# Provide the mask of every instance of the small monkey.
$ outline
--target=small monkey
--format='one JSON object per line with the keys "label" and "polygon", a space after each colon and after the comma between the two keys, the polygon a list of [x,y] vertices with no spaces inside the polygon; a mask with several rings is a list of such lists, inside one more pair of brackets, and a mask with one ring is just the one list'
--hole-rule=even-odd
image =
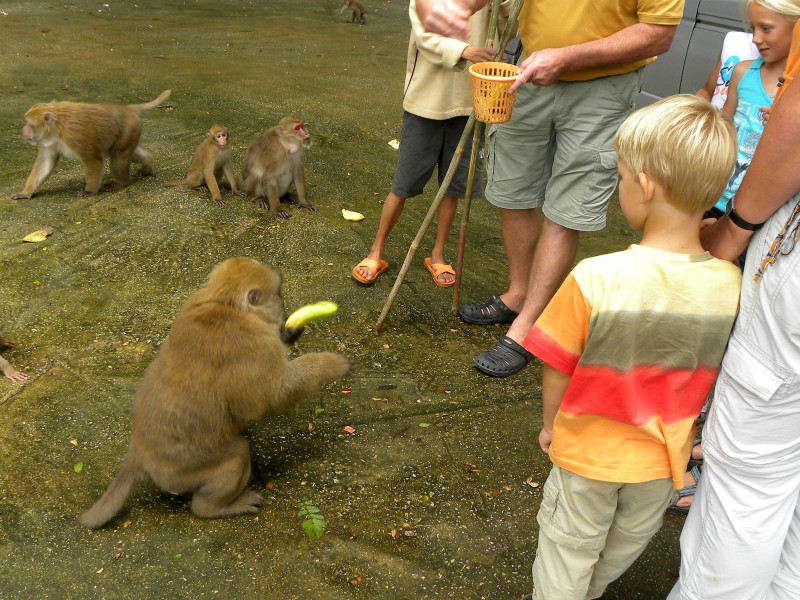
{"label": "small monkey", "polygon": [[357,17],[361,25],[366,23],[364,16],[366,12],[364,5],[358,0],[343,0],[343,5],[340,9],[338,15],[349,9],[352,14],[351,19],[351,23],[355,22]]}
{"label": "small monkey", "polygon": [[[141,176],[155,175],[153,155],[139,144],[142,129],[141,112],[158,106],[170,96],[171,90],[166,90],[153,101],[141,104],[92,104],[64,101],[35,104],[26,113],[22,134],[26,142],[38,147],[38,154],[31,172],[22,191],[11,195],[12,199],[31,198],[52,171],[60,157],[78,158],[84,163],[86,183],[80,196],[90,196],[102,191],[120,190],[130,182],[130,162],[141,164]],[[110,157],[112,179],[100,187],[105,157]]]}
{"label": "small monkey", "polygon": [[194,153],[185,179],[164,184],[165,187],[184,185],[206,192],[210,191],[213,199],[218,205],[222,206],[223,202],[218,182],[219,177],[224,174],[233,192],[240,194],[238,182],[231,166],[231,154],[228,129],[223,126],[216,124],[209,129],[206,139],[197,147]]}
{"label": "small monkey", "polygon": [[[28,375],[15,369],[8,361],[1,357],[0,358],[0,370],[7,378],[13,382],[18,383],[24,382],[28,379]],[[16,345],[14,341],[7,340],[0,334],[0,350],[13,347]]]}
{"label": "small monkey", "polygon": [[349,373],[353,365],[347,357],[333,352],[312,352],[288,361],[284,343],[291,343],[302,333],[302,329],[285,329],[285,307],[281,293],[281,276],[277,271],[253,259],[239,257],[226,260],[213,269],[205,285],[189,297],[176,316],[172,329],[146,372],[133,400],[133,428],[129,447],[122,469],[96,504],[78,517],[81,524],[89,528],[100,528],[119,511],[135,484],[146,475],[164,491],[192,495],[191,510],[198,517],[215,518],[258,512],[262,495],[247,488],[251,472],[249,445],[242,433],[249,422],[281,413],[324,384]]}
{"label": "small monkey", "polygon": [[284,218],[291,216],[289,212],[281,208],[280,200],[287,192],[291,183],[294,183],[297,194],[297,205],[315,211],[316,207],[307,200],[303,164],[305,150],[311,147],[311,139],[303,121],[286,116],[275,126],[271,128],[251,143],[244,161],[243,180],[244,190],[259,208],[267,208],[273,213]]}

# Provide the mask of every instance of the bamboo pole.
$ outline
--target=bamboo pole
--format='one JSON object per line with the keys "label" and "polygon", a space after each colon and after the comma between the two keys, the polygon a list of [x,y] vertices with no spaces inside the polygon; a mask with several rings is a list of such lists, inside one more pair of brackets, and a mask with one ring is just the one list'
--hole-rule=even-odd
{"label": "bamboo pole", "polygon": [[477,122],[474,128],[467,185],[464,200],[458,245],[458,249],[455,273],[455,279],[453,299],[451,307],[451,313],[456,314],[460,297],[460,292],[466,241],[466,232],[470,209],[479,149],[482,135],[483,123]]}
{"label": "bamboo pole", "polygon": [[[468,120],[441,185],[408,251],[404,262],[374,328],[376,333],[380,333],[389,311],[397,295],[416,252],[454,176],[455,172],[463,154],[466,143],[475,128],[475,121],[474,110]],[[495,55],[495,59],[501,57],[514,29],[519,12],[522,6],[523,0],[515,0]],[[494,0],[494,14],[488,28],[493,33],[496,26],[500,0]],[[459,247],[464,243],[466,231],[466,222],[462,216],[461,234],[459,241]],[[468,188],[473,187],[474,173],[473,157],[471,156],[470,172],[471,176],[468,181]],[[460,273],[456,274],[456,286],[460,279]],[[477,159],[477,151],[475,151],[475,159]]]}

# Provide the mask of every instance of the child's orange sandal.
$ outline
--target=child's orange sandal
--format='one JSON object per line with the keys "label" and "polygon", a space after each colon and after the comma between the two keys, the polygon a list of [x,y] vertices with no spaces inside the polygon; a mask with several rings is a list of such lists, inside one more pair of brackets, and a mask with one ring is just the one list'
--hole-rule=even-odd
{"label": "child's orange sandal", "polygon": [[445,282],[439,280],[439,275],[447,273],[452,275],[455,277],[455,272],[452,265],[443,263],[432,263],[430,256],[424,259],[425,265],[432,275],[436,284],[442,287],[449,287],[455,284],[455,278]]}
{"label": "child's orange sandal", "polygon": [[[365,258],[357,265],[352,269],[352,274],[355,279],[360,282],[367,285],[373,284],[379,275],[388,269],[389,265],[387,261],[382,259],[379,262],[369,258]],[[367,268],[373,273],[372,279],[368,279],[361,275],[358,270],[361,266]]]}

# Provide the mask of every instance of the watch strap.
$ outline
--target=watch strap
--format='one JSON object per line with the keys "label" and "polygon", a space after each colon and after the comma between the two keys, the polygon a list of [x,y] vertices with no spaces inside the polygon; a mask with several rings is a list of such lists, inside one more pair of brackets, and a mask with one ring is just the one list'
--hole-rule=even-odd
{"label": "watch strap", "polygon": [[754,224],[749,222],[743,218],[736,212],[735,208],[731,208],[728,214],[729,219],[738,227],[745,230],[751,231],[755,231],[761,227],[763,223]]}

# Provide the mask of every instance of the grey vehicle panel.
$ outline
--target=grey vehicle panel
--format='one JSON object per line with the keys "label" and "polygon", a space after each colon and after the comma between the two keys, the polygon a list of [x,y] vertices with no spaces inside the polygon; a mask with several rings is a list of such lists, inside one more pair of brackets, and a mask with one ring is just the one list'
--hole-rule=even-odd
{"label": "grey vehicle panel", "polygon": [[652,103],[663,97],[679,93],[694,93],[703,86],[719,57],[725,35],[732,30],[744,31],[745,27],[740,11],[739,0],[686,0],[683,17],[669,51],[645,68],[642,81],[642,90],[637,100],[637,106],[644,106]]}

